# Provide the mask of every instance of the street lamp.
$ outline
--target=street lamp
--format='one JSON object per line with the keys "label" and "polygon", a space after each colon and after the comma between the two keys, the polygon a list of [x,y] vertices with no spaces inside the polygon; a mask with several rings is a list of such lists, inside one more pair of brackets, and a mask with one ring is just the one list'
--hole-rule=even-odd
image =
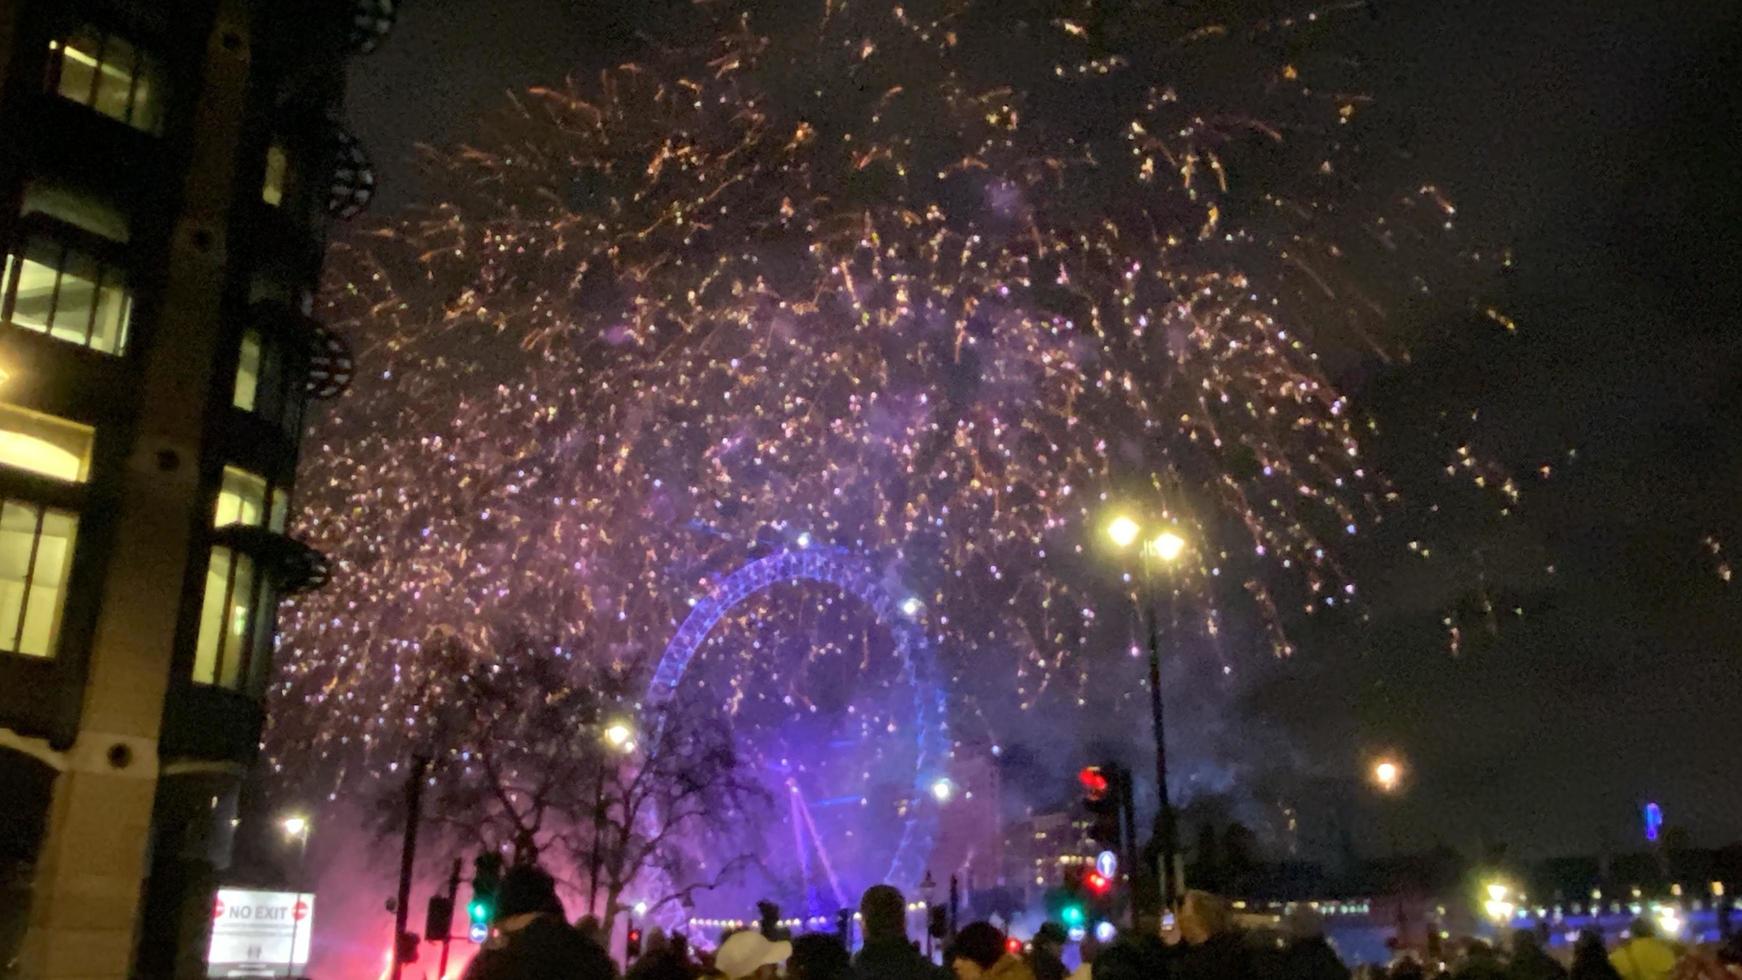
{"label": "street lamp", "polygon": [[1396,792],[1400,787],[1404,773],[1402,764],[1390,758],[1383,758],[1374,763],[1371,770],[1370,777],[1374,786],[1383,793],[1390,794]]}
{"label": "street lamp", "polygon": [[1123,549],[1130,546],[1142,531],[1137,522],[1128,516],[1122,514],[1115,517],[1107,525],[1107,535],[1117,548]]}
{"label": "street lamp", "polygon": [[[602,861],[600,842],[606,811],[606,802],[604,798],[606,763],[602,758],[597,768],[594,791],[594,803],[593,836],[590,849],[587,910],[589,914],[593,914],[598,900],[598,882]],[[634,728],[625,719],[609,720],[599,732],[600,739],[610,749],[625,756],[636,750],[636,737]]]}
{"label": "street lamp", "polygon": [[292,928],[289,954],[286,965],[287,977],[294,970],[300,927],[300,917],[296,913],[302,901],[305,872],[304,867],[311,822],[306,816],[292,814],[280,820],[280,826],[287,839],[294,839],[298,844],[298,854],[292,900]]}
{"label": "street lamp", "polygon": [[624,752],[632,751],[634,747],[634,730],[624,721],[615,721],[610,723],[603,729],[602,736],[606,744],[614,749]]}
{"label": "street lamp", "polygon": [[1187,541],[1171,523],[1160,523],[1148,528],[1127,513],[1118,513],[1105,524],[1107,539],[1122,553],[1147,536],[1138,548],[1145,593],[1144,599],[1148,652],[1148,673],[1156,763],[1156,778],[1159,801],[1155,832],[1158,848],[1159,875],[1165,908],[1177,906],[1179,887],[1176,871],[1177,834],[1167,781],[1164,705],[1161,691],[1159,627],[1158,626],[1155,566],[1170,567],[1186,552]]}
{"label": "street lamp", "polygon": [[1486,896],[1483,905],[1485,913],[1496,922],[1503,923],[1510,920],[1517,906],[1511,899],[1511,887],[1505,883],[1497,880],[1486,884],[1484,889]]}

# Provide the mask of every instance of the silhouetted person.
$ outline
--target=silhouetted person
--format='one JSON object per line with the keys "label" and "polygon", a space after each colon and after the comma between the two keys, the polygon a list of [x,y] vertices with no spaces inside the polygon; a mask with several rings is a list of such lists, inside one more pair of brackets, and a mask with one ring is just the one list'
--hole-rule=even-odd
{"label": "silhouetted person", "polygon": [[875,885],[865,891],[859,904],[864,941],[852,964],[856,980],[943,980],[945,973],[917,951],[906,935],[906,901],[901,892],[889,885]]}
{"label": "silhouetted person", "polygon": [[794,945],[788,940],[771,940],[760,931],[747,929],[728,935],[715,953],[714,964],[716,972],[727,980],[774,980],[779,974],[779,967],[790,959]]}
{"label": "silhouetted person", "polygon": [[1665,980],[1675,965],[1679,952],[1675,946],[1657,936],[1655,927],[1650,919],[1642,916],[1634,919],[1628,930],[1629,938],[1617,947],[1610,955],[1611,964],[1624,980]]}
{"label": "silhouetted person", "polygon": [[465,971],[465,980],[613,980],[616,967],[602,948],[567,923],[551,877],[540,868],[529,866],[511,867],[500,884],[493,935]]}
{"label": "silhouetted person", "polygon": [[945,954],[946,961],[957,980],[1034,980],[1034,975],[1026,960],[1007,950],[1005,934],[987,921],[970,923],[960,931]]}
{"label": "silhouetted person", "polygon": [[1471,939],[1466,943],[1461,960],[1452,973],[1453,980],[1505,980],[1506,974],[1498,956],[1490,944],[1480,939]]}
{"label": "silhouetted person", "polygon": [[1180,931],[1186,947],[1178,962],[1177,975],[1188,980],[1247,980],[1259,972],[1255,957],[1247,946],[1244,937],[1234,926],[1229,908],[1223,898],[1196,890],[1187,892],[1179,914]]}
{"label": "silhouetted person", "polygon": [[687,945],[679,946],[680,936],[667,937],[661,928],[655,927],[647,930],[642,953],[626,974],[626,980],[691,980],[692,975],[687,960]]}
{"label": "silhouetted person", "polygon": [[1508,980],[1567,980],[1567,971],[1541,948],[1539,937],[1533,930],[1518,929],[1511,936],[1511,956],[1505,972]]}
{"label": "silhouetted person", "polygon": [[792,954],[788,962],[787,977],[791,980],[851,980],[853,973],[850,955],[839,937],[828,933],[807,933],[792,940]]}
{"label": "silhouetted person", "polygon": [[1594,929],[1587,928],[1582,930],[1574,948],[1573,962],[1570,972],[1570,980],[1621,980],[1620,975],[1610,962],[1602,934]]}
{"label": "silhouetted person", "polygon": [[1286,917],[1284,924],[1287,934],[1286,946],[1281,953],[1281,976],[1291,980],[1349,980],[1351,973],[1324,936],[1324,920],[1309,908],[1298,907]]}
{"label": "silhouetted person", "polygon": [[1046,922],[1038,929],[1033,938],[1028,962],[1036,980],[1064,980],[1070,974],[1062,960],[1063,949],[1069,938],[1062,926],[1052,922]]}

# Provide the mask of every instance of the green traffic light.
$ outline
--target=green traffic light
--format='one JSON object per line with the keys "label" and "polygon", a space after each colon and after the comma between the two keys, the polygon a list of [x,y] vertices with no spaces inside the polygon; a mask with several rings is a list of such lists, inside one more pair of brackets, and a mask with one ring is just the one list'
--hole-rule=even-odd
{"label": "green traffic light", "polygon": [[1084,908],[1078,905],[1066,905],[1061,912],[1061,917],[1066,925],[1072,927],[1082,927],[1086,921],[1086,916]]}
{"label": "green traffic light", "polygon": [[469,916],[473,922],[482,923],[487,922],[489,918],[490,909],[486,902],[475,900],[468,907]]}

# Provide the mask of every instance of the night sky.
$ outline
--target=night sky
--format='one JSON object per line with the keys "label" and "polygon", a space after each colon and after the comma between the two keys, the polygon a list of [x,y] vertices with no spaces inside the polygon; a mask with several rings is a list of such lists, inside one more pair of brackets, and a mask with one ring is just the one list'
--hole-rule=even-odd
{"label": "night sky", "polygon": [[[1450,191],[1466,238],[1511,245],[1516,259],[1501,296],[1519,332],[1420,332],[1442,338],[1415,346],[1413,364],[1357,367],[1344,382],[1385,427],[1377,453],[1403,486],[1431,488],[1454,442],[1467,437],[1518,471],[1525,498],[1511,515],[1445,513],[1487,589],[1477,597],[1400,556],[1398,534],[1380,535],[1358,568],[1373,622],[1316,625],[1292,662],[1255,664],[1233,682],[1178,666],[1172,672],[1185,770],[1203,787],[1260,776],[1254,745],[1289,744],[1288,769],[1371,816],[1365,847],[1399,844],[1505,842],[1522,854],[1564,853],[1637,840],[1637,806],[1650,798],[1702,845],[1742,839],[1742,580],[1725,583],[1720,562],[1742,563],[1742,344],[1735,315],[1742,297],[1742,202],[1728,145],[1738,132],[1742,20],[1729,2],[1379,2],[1373,16],[1349,17],[1336,46],[1360,62],[1412,171]],[[377,217],[418,196],[413,144],[454,145],[512,89],[588,74],[641,51],[641,36],[682,28],[687,5],[633,0],[418,0],[407,5],[388,44],[353,70],[349,115],[384,179]],[[1366,759],[1381,749],[1400,751],[1412,771],[1408,792],[1381,812],[1358,784]],[[1450,608],[1463,628],[1460,653],[1451,657],[1442,618]]]}

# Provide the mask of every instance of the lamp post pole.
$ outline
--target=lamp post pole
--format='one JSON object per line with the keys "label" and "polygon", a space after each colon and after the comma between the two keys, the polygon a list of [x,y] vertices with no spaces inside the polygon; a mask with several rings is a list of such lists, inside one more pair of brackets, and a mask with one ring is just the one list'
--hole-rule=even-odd
{"label": "lamp post pole", "polygon": [[296,827],[293,834],[298,840],[298,858],[293,886],[293,897],[291,905],[291,914],[293,923],[286,966],[285,977],[292,977],[295,973],[296,944],[300,933],[300,917],[297,913],[301,902],[305,878],[304,869],[309,830],[309,824],[305,818],[292,818],[285,823],[286,828]]}
{"label": "lamp post pole", "polygon": [[1136,545],[1139,557],[1148,651],[1148,678],[1154,742],[1158,804],[1153,841],[1156,847],[1159,891],[1166,909],[1176,908],[1179,898],[1180,884],[1177,863],[1177,834],[1168,785],[1164,700],[1161,686],[1159,604],[1156,563],[1171,566],[1185,550],[1187,542],[1175,529],[1164,524],[1158,532],[1153,524],[1148,529],[1129,515],[1117,515],[1106,526],[1106,532],[1113,545],[1122,551]]}
{"label": "lamp post pole", "polygon": [[1164,701],[1161,686],[1159,625],[1156,607],[1156,592],[1146,559],[1144,563],[1147,595],[1148,674],[1155,756],[1158,808],[1154,832],[1157,845],[1159,881],[1164,908],[1176,909],[1179,897],[1175,869],[1177,844],[1176,829],[1168,783]]}

